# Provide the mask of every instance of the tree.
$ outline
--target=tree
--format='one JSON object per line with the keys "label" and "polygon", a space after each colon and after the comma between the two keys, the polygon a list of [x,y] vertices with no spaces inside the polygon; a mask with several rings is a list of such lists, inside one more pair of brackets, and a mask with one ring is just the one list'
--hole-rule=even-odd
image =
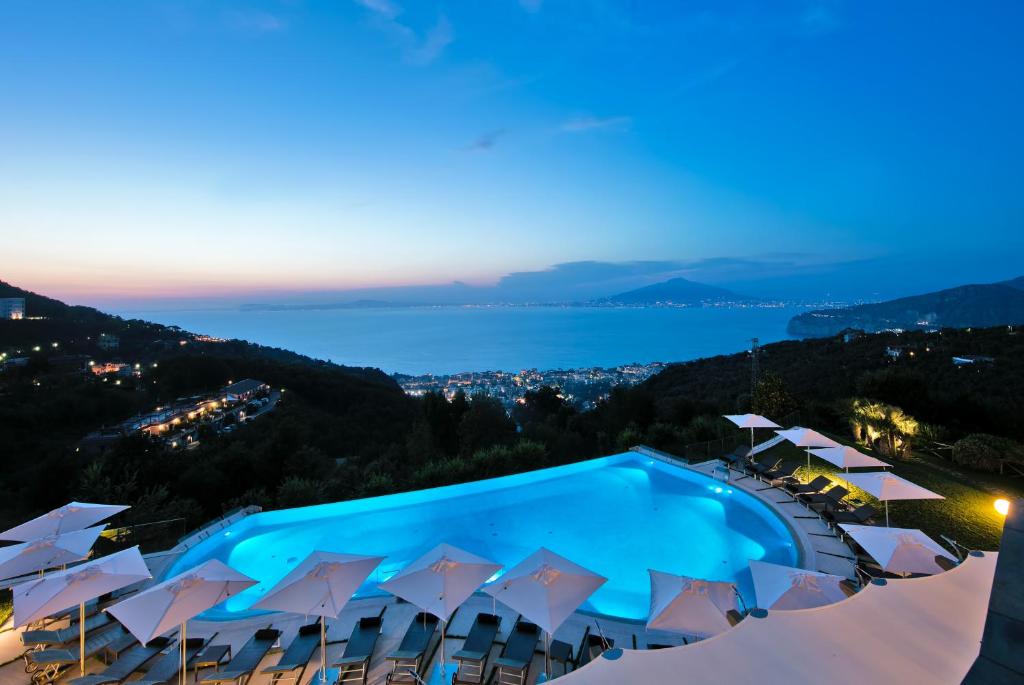
{"label": "tree", "polygon": [[754,390],[751,400],[751,406],[754,413],[781,419],[788,414],[797,410],[798,404],[786,387],[782,377],[771,371],[766,371],[761,377]]}
{"label": "tree", "polygon": [[901,408],[867,399],[853,399],[848,402],[846,412],[856,439],[869,443],[885,455],[895,458],[903,458],[911,452],[911,440],[920,432],[920,426],[917,420],[903,412]]}
{"label": "tree", "polygon": [[515,435],[516,429],[515,424],[507,414],[500,401],[482,394],[477,394],[472,397],[468,409],[462,417],[459,426],[459,454],[470,455],[481,449],[489,446],[509,443]]}

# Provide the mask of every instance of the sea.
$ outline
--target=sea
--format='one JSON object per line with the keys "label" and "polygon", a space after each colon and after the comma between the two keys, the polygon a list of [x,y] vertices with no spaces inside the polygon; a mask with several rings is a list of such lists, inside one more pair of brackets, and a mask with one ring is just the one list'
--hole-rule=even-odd
{"label": "sea", "polygon": [[445,306],[429,307],[262,310],[235,309],[129,310],[113,312],[123,317],[143,319],[217,337],[241,339],[347,365],[379,368],[386,372],[412,375],[457,373],[467,371],[506,371],[609,367],[638,363],[685,361],[747,350],[753,337],[763,344],[787,339],[786,326],[791,317],[806,310],[795,307],[663,307]]}

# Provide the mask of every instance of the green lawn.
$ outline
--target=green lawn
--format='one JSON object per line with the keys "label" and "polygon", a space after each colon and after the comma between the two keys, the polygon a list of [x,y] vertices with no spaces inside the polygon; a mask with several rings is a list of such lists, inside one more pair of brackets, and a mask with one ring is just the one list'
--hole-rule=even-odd
{"label": "green lawn", "polygon": [[[1004,517],[994,509],[994,501],[999,497],[1024,497],[1024,480],[962,469],[951,462],[927,455],[916,453],[909,459],[893,463],[893,473],[944,496],[946,500],[926,500],[889,502],[890,525],[921,529],[937,540],[943,534],[972,549],[998,550]],[[842,474],[839,469],[820,459],[812,458],[810,474],[805,465],[799,472],[802,481],[823,474],[841,482]],[[762,461],[781,458],[806,464],[806,452],[785,442],[762,457]],[[859,489],[853,488],[850,499],[871,503],[880,512],[884,512],[884,505]],[[831,435],[834,439],[853,444],[839,436]],[[861,445],[851,445],[868,453]]]}

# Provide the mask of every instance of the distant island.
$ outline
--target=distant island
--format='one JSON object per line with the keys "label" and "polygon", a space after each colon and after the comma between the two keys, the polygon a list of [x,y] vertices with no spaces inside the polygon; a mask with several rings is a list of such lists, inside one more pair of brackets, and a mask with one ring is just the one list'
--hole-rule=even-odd
{"label": "distant island", "polygon": [[877,332],[889,330],[923,330],[947,328],[984,327],[1024,324],[1024,276],[1005,282],[989,284],[966,285],[940,291],[883,302],[832,309],[815,310],[792,317],[786,331],[794,337],[827,337],[835,335],[846,329],[856,329],[868,332]]}

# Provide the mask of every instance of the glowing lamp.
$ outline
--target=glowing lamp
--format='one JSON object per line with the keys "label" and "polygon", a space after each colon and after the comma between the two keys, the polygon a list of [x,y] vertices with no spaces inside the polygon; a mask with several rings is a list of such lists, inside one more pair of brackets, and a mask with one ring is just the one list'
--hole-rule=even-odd
{"label": "glowing lamp", "polygon": [[1010,504],[1007,499],[1000,498],[995,500],[994,507],[998,513],[1004,516],[1008,515]]}

